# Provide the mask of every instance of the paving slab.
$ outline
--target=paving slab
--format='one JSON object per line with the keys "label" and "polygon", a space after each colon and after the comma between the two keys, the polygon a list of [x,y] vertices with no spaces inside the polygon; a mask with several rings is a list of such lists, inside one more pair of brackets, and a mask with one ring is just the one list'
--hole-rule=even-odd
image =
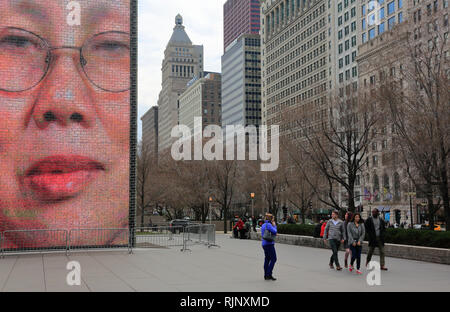
{"label": "paving slab", "polygon": [[[450,266],[439,264],[392,258],[385,258],[389,271],[381,273],[381,286],[369,286],[366,281],[366,277],[369,272],[364,268],[362,277],[347,271],[330,270],[328,264],[331,254],[331,250],[281,244],[276,244],[277,259],[273,275],[279,279],[275,282],[263,280],[263,268],[264,254],[260,241],[231,239],[229,234],[217,234],[217,243],[220,247],[209,248],[203,245],[190,246],[191,251],[181,252],[179,247],[167,248],[136,248],[131,255],[125,250],[82,251],[72,252],[68,255],[61,253],[53,254],[7,255],[4,259],[0,259],[0,290],[5,292],[12,291],[39,291],[76,292],[81,291],[146,292],[209,292],[213,291],[230,292],[337,291],[352,292],[377,291],[450,291]],[[66,282],[68,271],[65,267],[69,261],[79,261],[81,268],[81,286],[68,286]],[[344,255],[341,251],[339,257],[342,264]],[[362,255],[362,263],[365,263],[366,255]],[[373,260],[380,259],[376,255]]]}

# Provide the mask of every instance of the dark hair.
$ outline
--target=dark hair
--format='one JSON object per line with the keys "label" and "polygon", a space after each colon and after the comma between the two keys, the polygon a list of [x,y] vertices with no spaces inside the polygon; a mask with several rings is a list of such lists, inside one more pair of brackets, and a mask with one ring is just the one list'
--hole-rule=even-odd
{"label": "dark hair", "polygon": [[359,224],[363,223],[363,220],[360,213],[358,212],[356,213],[354,213],[351,219],[351,222],[355,222],[355,217],[358,215],[360,217]]}
{"label": "dark hair", "polygon": [[353,220],[353,213],[349,211],[345,214],[347,214],[347,218],[344,220],[350,222]]}
{"label": "dark hair", "polygon": [[339,211],[335,209],[335,210],[332,211],[332,213],[334,213],[338,215],[339,217]]}

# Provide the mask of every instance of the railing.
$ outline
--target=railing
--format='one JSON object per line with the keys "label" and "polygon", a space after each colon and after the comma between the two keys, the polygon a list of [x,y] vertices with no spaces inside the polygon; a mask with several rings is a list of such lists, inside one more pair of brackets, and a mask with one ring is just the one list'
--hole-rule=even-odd
{"label": "railing", "polygon": [[189,250],[188,247],[197,244],[207,245],[209,247],[216,246],[215,235],[215,225],[211,224],[197,224],[188,226],[177,226],[157,225],[149,227],[138,228],[132,229],[132,235],[130,235],[130,229],[126,228],[95,229],[78,229],[64,230],[58,229],[46,230],[42,229],[32,230],[9,230],[0,232],[0,256],[2,257],[7,253],[27,252],[64,251],[68,254],[70,250],[127,248],[130,254],[133,248],[159,248],[182,247],[182,251]]}
{"label": "railing", "polygon": [[39,230],[7,230],[0,234],[0,253],[3,257],[5,253],[22,251],[30,252],[48,250],[54,250],[52,251],[60,250],[64,251],[67,250],[68,242],[68,231],[66,230],[55,229],[49,230],[37,229]]}
{"label": "railing", "polygon": [[177,226],[173,227],[169,226],[153,226],[151,227],[136,228],[135,237],[135,247],[140,248],[166,248],[178,246],[184,246],[184,230],[183,226]]}
{"label": "railing", "polygon": [[188,250],[188,245],[203,244],[209,248],[213,246],[219,247],[216,245],[215,236],[216,233],[214,224],[197,224],[199,225],[186,226],[184,230],[184,243],[183,250]]}
{"label": "railing", "polygon": [[118,248],[127,248],[131,253],[131,247],[130,243],[129,234],[130,230],[127,228],[94,229],[87,229],[74,229],[70,230],[68,239],[67,250],[81,249]]}

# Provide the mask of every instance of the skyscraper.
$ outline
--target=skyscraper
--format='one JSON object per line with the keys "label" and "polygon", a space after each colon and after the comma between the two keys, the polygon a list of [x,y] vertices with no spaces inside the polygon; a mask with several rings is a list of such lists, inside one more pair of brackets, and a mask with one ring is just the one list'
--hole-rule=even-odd
{"label": "skyscraper", "polygon": [[222,58],[222,122],[223,126],[230,125],[240,125],[244,126],[253,125],[257,127],[261,124],[261,55],[260,51],[261,43],[260,35],[243,34],[233,44],[229,46]]}
{"label": "skyscraper", "polygon": [[171,129],[178,124],[178,110],[179,106],[178,101],[179,96],[187,89],[187,85],[190,80],[195,77],[201,77],[203,70],[203,46],[199,45],[193,45],[187,34],[183,25],[183,19],[181,15],[177,15],[175,21],[175,25],[173,33],[165,50],[164,57],[162,64],[162,89],[159,96],[158,103],[159,112],[158,113],[158,152],[160,153],[170,147],[173,141],[171,137]]}
{"label": "skyscraper", "polygon": [[141,117],[142,125],[142,139],[143,137],[142,143],[147,149],[149,153],[153,156],[157,156],[158,150],[158,106],[153,106]]}
{"label": "skyscraper", "polygon": [[327,41],[332,35],[327,26],[329,9],[328,7],[329,1],[323,0],[305,0],[301,1],[287,0],[262,0],[262,7],[263,18],[262,39],[262,123],[269,126],[274,125],[280,125],[280,136],[284,137],[301,139],[306,133],[294,122],[287,120],[285,116],[294,116],[298,113],[303,114],[310,124],[311,130],[321,124],[323,120],[327,120],[329,85],[329,79],[328,68],[331,62],[329,55],[331,48]]}
{"label": "skyscraper", "polygon": [[228,0],[224,5],[224,50],[235,40],[242,34],[259,34],[260,26],[260,0]]}

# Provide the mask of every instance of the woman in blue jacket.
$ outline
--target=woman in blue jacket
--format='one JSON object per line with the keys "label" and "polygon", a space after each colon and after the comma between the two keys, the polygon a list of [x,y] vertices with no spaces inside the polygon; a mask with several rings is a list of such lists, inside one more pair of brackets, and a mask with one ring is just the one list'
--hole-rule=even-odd
{"label": "woman in blue jacket", "polygon": [[[271,280],[275,281],[277,279],[272,276],[273,269],[276,261],[277,261],[274,238],[277,233],[277,229],[276,224],[274,220],[274,216],[270,213],[266,213],[265,218],[265,222],[261,228],[262,242],[262,246],[264,250],[265,255],[264,270],[264,280]],[[264,239],[264,235],[265,231],[269,231],[272,235],[273,239],[272,240],[268,239]]]}

